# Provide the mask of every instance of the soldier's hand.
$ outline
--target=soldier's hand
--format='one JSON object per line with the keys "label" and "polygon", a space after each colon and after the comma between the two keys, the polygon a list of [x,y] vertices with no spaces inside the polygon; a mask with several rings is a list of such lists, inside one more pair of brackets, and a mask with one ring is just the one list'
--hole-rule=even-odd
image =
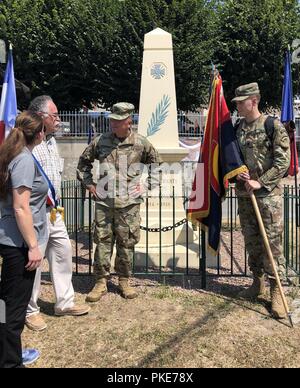
{"label": "soldier's hand", "polygon": [[87,185],[86,187],[90,193],[91,193],[95,200],[96,199],[100,199],[98,195],[96,190],[96,186],[94,185]]}
{"label": "soldier's hand", "polygon": [[143,195],[146,191],[145,187],[142,185],[140,183],[129,188],[129,196],[133,198],[137,198]]}
{"label": "soldier's hand", "polygon": [[263,187],[262,186],[260,182],[253,180],[249,180],[245,183],[245,187],[248,193],[251,194],[253,191],[258,190]]}
{"label": "soldier's hand", "polygon": [[250,180],[250,176],[248,172],[244,172],[242,173],[237,175],[237,180],[246,181]]}

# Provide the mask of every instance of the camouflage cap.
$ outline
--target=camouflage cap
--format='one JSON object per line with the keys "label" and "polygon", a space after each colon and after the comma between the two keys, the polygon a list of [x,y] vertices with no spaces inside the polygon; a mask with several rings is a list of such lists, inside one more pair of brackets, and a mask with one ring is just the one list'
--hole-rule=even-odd
{"label": "camouflage cap", "polygon": [[133,104],[124,102],[120,102],[113,105],[111,113],[110,112],[109,117],[110,119],[119,120],[124,120],[126,119],[133,114],[135,108]]}
{"label": "camouflage cap", "polygon": [[251,83],[249,84],[243,85],[238,87],[235,91],[235,95],[236,97],[232,99],[233,102],[246,100],[248,98],[251,96],[256,95],[260,95],[260,91],[257,83]]}

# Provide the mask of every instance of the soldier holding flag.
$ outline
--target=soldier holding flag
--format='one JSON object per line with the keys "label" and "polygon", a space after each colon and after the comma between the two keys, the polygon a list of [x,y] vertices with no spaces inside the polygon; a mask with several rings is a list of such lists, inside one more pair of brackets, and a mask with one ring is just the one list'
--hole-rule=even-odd
{"label": "soldier holding flag", "polygon": [[250,299],[257,298],[263,295],[265,291],[265,274],[269,276],[271,291],[272,313],[275,318],[280,319],[285,318],[285,312],[278,285],[275,279],[274,272],[265,250],[254,211],[248,193],[254,193],[259,207],[271,249],[277,265],[279,276],[283,278],[285,271],[285,259],[283,255],[282,238],[283,229],[282,206],[282,190],[279,181],[285,176],[290,164],[290,144],[288,135],[284,127],[279,120],[272,120],[259,112],[260,92],[257,82],[237,87],[235,92],[236,96],[233,100],[236,104],[241,120],[236,131],[237,139],[246,165],[247,165],[249,172],[238,174],[236,188],[238,197],[240,220],[248,255],[249,265],[254,277],[252,286],[238,294],[243,298]]}

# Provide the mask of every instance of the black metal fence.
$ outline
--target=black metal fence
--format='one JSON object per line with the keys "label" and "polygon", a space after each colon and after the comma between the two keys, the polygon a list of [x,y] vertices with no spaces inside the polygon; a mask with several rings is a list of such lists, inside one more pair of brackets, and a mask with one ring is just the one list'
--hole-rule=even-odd
{"label": "black metal fence", "polygon": [[[205,233],[195,226],[190,224],[183,218],[178,219],[179,212],[182,216],[182,211],[178,211],[178,203],[184,203],[188,196],[177,197],[174,193],[167,199],[160,195],[155,199],[157,208],[157,223],[154,227],[150,222],[151,202],[154,198],[146,198],[144,208],[142,213],[143,245],[137,247],[133,264],[133,271],[134,275],[200,276],[202,280],[202,287],[206,286],[207,276],[232,276],[243,277],[249,274],[246,251],[239,221],[237,200],[234,187],[230,186],[227,197],[222,206],[222,229],[220,249],[217,258],[205,250]],[[94,203],[88,194],[77,181],[63,182],[62,189],[62,204],[65,208],[65,222],[72,241],[75,267],[75,274],[91,274],[93,259],[93,237]],[[294,186],[285,186],[283,198],[284,220],[284,254],[286,258],[289,276],[300,276],[300,218],[296,215],[299,210],[300,198],[300,187],[296,193]],[[166,226],[163,215],[165,211],[172,212],[171,222]]]}
{"label": "black metal fence", "polygon": [[73,252],[76,267],[75,270],[76,274],[92,273],[92,265],[93,261],[92,257],[93,245],[92,234],[94,215],[94,203],[91,198],[91,195],[87,193],[77,181],[66,181],[62,183],[62,194],[61,201],[65,211],[64,213],[66,226],[72,243]]}
{"label": "black metal fence", "polygon": [[300,117],[296,117],[295,119],[296,131],[296,140],[299,144],[300,140]]}
{"label": "black metal fence", "polygon": [[[184,206],[188,195],[177,196],[173,190],[173,195],[166,197],[160,192],[157,197],[146,197],[143,212],[143,217],[141,229],[143,234],[142,239],[144,243],[142,246],[138,245],[135,252],[133,263],[133,274],[138,275],[198,276],[205,273],[204,269],[205,257],[203,239],[203,234],[198,227],[197,229],[187,222]],[[89,193],[85,191],[79,183],[75,181],[62,182],[62,205],[65,209],[65,221],[72,243],[76,274],[91,274],[93,259],[93,224],[95,208],[95,204]],[[167,206],[169,214],[171,208],[172,220],[168,225],[163,224],[163,215]],[[155,225],[150,224],[153,201],[157,207],[157,217]],[[176,207],[179,200],[180,212]]]}
{"label": "black metal fence", "polygon": [[296,276],[300,276],[300,216],[299,212],[300,208],[300,186],[296,190],[295,186],[285,186],[284,189],[284,253],[286,260],[288,271],[289,277]]}

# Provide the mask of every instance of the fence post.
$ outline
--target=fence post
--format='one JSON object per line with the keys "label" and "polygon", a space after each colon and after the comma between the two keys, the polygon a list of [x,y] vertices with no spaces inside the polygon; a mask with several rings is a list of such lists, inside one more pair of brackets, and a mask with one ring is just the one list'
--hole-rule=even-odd
{"label": "fence post", "polygon": [[5,302],[2,300],[0,300],[0,368],[3,368],[4,366],[5,353],[6,341],[6,332],[5,328],[6,324],[6,309]]}
{"label": "fence post", "polygon": [[231,274],[232,276],[234,272],[233,261],[233,256],[234,258],[233,251],[233,245],[234,247],[233,240],[233,191],[231,186],[230,189],[230,234],[231,252]]}
{"label": "fence post", "polygon": [[201,283],[201,287],[202,289],[206,289],[207,285],[206,266],[206,240],[205,231],[203,230],[201,230],[201,277],[202,275]]}
{"label": "fence post", "polygon": [[289,197],[290,195],[288,186],[285,186],[284,191],[284,239],[284,244],[285,250],[284,255],[285,253],[287,271],[288,271],[289,263]]}
{"label": "fence post", "polygon": [[75,245],[76,263],[76,275],[78,275],[78,185],[76,181],[75,182],[75,188],[74,186],[75,192],[75,206],[74,204],[75,212]]}
{"label": "fence post", "polygon": [[89,231],[88,236],[89,254],[89,272],[90,276],[92,273],[92,269],[93,261],[92,256],[93,248],[92,229],[92,196],[90,192],[89,192],[88,196],[89,202],[89,206],[88,210],[89,216],[89,222],[88,229]]}
{"label": "fence post", "polygon": [[85,205],[86,193],[86,189],[83,183],[84,182],[80,182],[80,188],[81,202],[80,200],[81,206],[81,210],[80,208],[81,216],[81,222],[80,231],[84,232],[85,220]]}
{"label": "fence post", "polygon": [[161,275],[162,271],[162,187],[160,183],[159,185],[159,272]]}

